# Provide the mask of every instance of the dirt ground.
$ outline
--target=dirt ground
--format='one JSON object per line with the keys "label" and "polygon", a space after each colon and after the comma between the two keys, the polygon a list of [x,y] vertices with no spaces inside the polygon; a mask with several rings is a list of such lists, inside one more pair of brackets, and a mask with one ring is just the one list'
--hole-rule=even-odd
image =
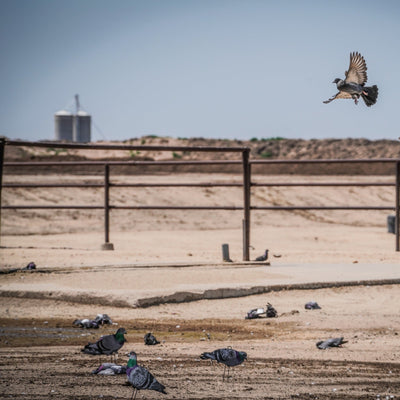
{"label": "dirt ground", "polygon": [[[400,316],[398,310],[400,285],[362,286],[313,290],[285,291],[247,297],[164,305],[142,309],[73,304],[59,301],[5,298],[1,298],[0,363],[0,398],[29,399],[128,399],[132,392],[125,384],[125,376],[112,377],[92,375],[90,371],[109,359],[85,355],[79,351],[85,344],[113,331],[122,326],[126,328],[128,341],[120,352],[118,363],[123,364],[127,361],[126,352],[134,350],[139,354],[139,363],[148,368],[167,388],[168,395],[148,391],[140,393],[138,398],[193,399],[369,399],[399,398],[400,390],[400,339]],[[248,353],[248,359],[243,365],[233,368],[229,381],[222,382],[223,367],[219,365],[213,366],[199,358],[200,353],[228,346]],[[100,312],[106,312],[117,325],[90,330],[75,327],[71,324],[75,318],[92,318]],[[265,307],[268,301],[278,310],[278,318],[244,320],[247,311],[255,307]],[[342,336],[349,341],[340,348],[320,350],[315,345],[318,340]],[[143,335],[152,331],[161,344],[154,346],[144,346]],[[304,303],[311,300],[318,301],[322,310],[304,310]]]}
{"label": "dirt ground", "polygon": [[[109,306],[101,303],[79,304],[57,299],[37,299],[22,297],[0,297],[0,399],[129,399],[133,390],[125,384],[125,376],[95,376],[90,372],[107,359],[88,356],[79,351],[85,344],[122,326],[128,330],[127,341],[119,355],[119,364],[127,363],[126,351],[136,350],[140,364],[145,366],[167,387],[167,395],[149,391],[139,393],[136,399],[400,399],[400,318],[399,309],[400,285],[377,285],[273,292],[256,296],[161,305],[143,308]],[[108,266],[123,266],[141,263],[206,262],[221,262],[221,243],[229,243],[232,259],[241,261],[241,214],[234,212],[223,213],[153,212],[138,214],[120,211],[112,215],[111,238],[115,251],[100,251],[103,241],[102,216],[88,211],[54,211],[32,210],[3,213],[0,255],[1,270],[24,267],[31,260],[49,274],[0,274],[1,291],[23,280],[37,289],[47,284],[57,269],[102,267],[102,275]],[[349,266],[371,262],[377,265],[400,265],[400,255],[394,251],[394,234],[387,234],[386,211],[366,212],[320,212],[307,211],[294,213],[252,213],[251,258],[260,255],[266,248],[270,249],[271,263],[284,271],[288,264],[341,263]],[[339,204],[362,200],[366,204],[393,204],[393,187],[327,189],[323,194],[313,189],[293,191],[288,198],[280,189],[257,188],[256,204],[291,204],[301,201],[322,204]],[[122,190],[113,200],[125,204],[131,201],[148,204],[181,201],[185,204],[196,200],[218,205],[228,201],[233,204],[242,201],[240,190],[233,195],[225,189],[212,190],[204,188],[189,193],[164,191],[155,200],[151,191],[131,192]],[[75,189],[58,192],[38,188],[31,192],[14,189],[3,193],[3,204],[34,202],[62,204],[79,199],[83,202],[101,202],[101,193],[96,201]],[[200,360],[200,353],[228,346],[248,353],[248,361],[231,370],[232,379],[222,382],[223,367]],[[72,323],[75,318],[93,318],[99,313],[107,313],[116,324],[91,331],[75,327]],[[244,316],[251,308],[264,307],[269,302],[278,310],[278,318],[245,320]],[[99,292],[120,290],[114,267],[102,282],[95,270],[92,275]],[[349,341],[340,348],[320,350],[314,345],[319,340],[342,336]],[[143,335],[152,331],[161,343],[155,346],[144,346]],[[322,310],[304,310],[304,303],[317,300]],[[60,274],[59,286],[71,281],[71,276]],[[204,176],[191,175],[190,179],[204,180]],[[4,178],[24,180],[23,176],[9,176]],[[365,178],[389,181],[387,177]],[[291,179],[288,175],[275,179]],[[181,175],[182,183],[189,178]],[[48,179],[60,179],[49,174]]]}

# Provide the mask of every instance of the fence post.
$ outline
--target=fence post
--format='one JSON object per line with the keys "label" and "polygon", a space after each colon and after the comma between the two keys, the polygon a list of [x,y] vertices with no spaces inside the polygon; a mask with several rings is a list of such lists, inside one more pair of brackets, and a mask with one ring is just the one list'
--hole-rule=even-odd
{"label": "fence post", "polygon": [[109,203],[109,188],[110,184],[109,177],[109,164],[105,164],[104,167],[104,220],[105,242],[102,246],[102,250],[114,250],[114,248],[113,244],[109,242],[109,212],[110,208]]}
{"label": "fence post", "polygon": [[2,200],[1,202],[2,194],[2,184],[3,170],[4,156],[5,140],[4,138],[0,138],[0,242],[1,240],[1,212]]}
{"label": "fence post", "polygon": [[249,255],[250,239],[250,189],[251,185],[250,181],[251,171],[250,172],[249,154],[250,150],[247,148],[242,152],[243,170],[243,183],[244,205],[243,233],[243,261],[249,261],[250,257]]}
{"label": "fence post", "polygon": [[395,229],[396,251],[400,251],[400,161],[399,159],[396,163],[396,193],[395,198],[396,204]]}

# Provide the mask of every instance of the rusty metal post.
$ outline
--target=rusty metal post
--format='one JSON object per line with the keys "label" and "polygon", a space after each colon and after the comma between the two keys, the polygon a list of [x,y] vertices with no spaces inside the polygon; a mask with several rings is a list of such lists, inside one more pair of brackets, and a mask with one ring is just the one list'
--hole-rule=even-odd
{"label": "rusty metal post", "polygon": [[249,159],[249,154],[250,150],[247,148],[242,152],[243,172],[243,184],[244,206],[243,233],[243,261],[249,261],[250,257],[249,253],[250,241],[250,199],[251,177],[251,173]]}
{"label": "rusty metal post", "polygon": [[0,138],[0,242],[1,240],[1,212],[2,200],[1,202],[2,194],[2,184],[3,170],[4,156],[5,140],[4,138]]}
{"label": "rusty metal post", "polygon": [[400,160],[396,162],[396,193],[395,197],[396,201],[395,229],[396,251],[400,251]]}
{"label": "rusty metal post", "polygon": [[104,167],[104,220],[105,242],[102,246],[102,250],[114,250],[114,248],[113,244],[109,242],[109,212],[110,208],[109,201],[109,189],[110,185],[109,172],[110,166],[107,164],[105,164]]}

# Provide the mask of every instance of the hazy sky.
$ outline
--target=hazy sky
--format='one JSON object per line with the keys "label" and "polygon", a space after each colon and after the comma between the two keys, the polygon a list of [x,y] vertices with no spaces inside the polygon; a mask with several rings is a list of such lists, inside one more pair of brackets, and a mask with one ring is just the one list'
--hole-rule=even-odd
{"label": "hazy sky", "polygon": [[[241,139],[281,136],[288,138],[328,138],[355,137],[395,139],[399,138],[400,1],[394,0],[327,1],[212,0],[0,0],[0,135],[15,139],[35,140],[54,139],[54,113],[72,105],[75,94],[79,94],[84,109],[91,114],[98,129],[92,127],[92,140],[121,140],[147,135]],[[379,85],[378,103],[368,109],[361,100],[357,107],[352,100],[337,100],[327,105],[322,102],[337,92],[332,79],[345,76],[351,51],[359,51],[366,58],[368,69],[368,83]]]}

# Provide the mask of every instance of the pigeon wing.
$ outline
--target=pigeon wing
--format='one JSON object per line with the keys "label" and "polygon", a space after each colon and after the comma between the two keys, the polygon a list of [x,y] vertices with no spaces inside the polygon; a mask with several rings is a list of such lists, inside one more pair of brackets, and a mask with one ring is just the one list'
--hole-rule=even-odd
{"label": "pigeon wing", "polygon": [[329,99],[325,101],[322,102],[326,104],[327,104],[336,99],[350,99],[353,97],[348,93],[340,91]]}
{"label": "pigeon wing", "polygon": [[364,85],[367,81],[367,68],[366,63],[362,55],[357,52],[352,52],[354,53],[350,53],[350,63],[348,71],[345,72],[346,77],[345,82],[348,83],[353,82],[351,83],[356,83],[360,85]]}
{"label": "pigeon wing", "polygon": [[97,344],[102,354],[110,355],[111,354],[118,351],[122,346],[122,344],[118,342],[114,335],[107,335],[100,339]]}
{"label": "pigeon wing", "polygon": [[142,367],[138,366],[132,370],[128,378],[133,387],[139,389],[144,389],[146,388],[146,384],[148,380],[148,376],[149,372],[145,369]]}

